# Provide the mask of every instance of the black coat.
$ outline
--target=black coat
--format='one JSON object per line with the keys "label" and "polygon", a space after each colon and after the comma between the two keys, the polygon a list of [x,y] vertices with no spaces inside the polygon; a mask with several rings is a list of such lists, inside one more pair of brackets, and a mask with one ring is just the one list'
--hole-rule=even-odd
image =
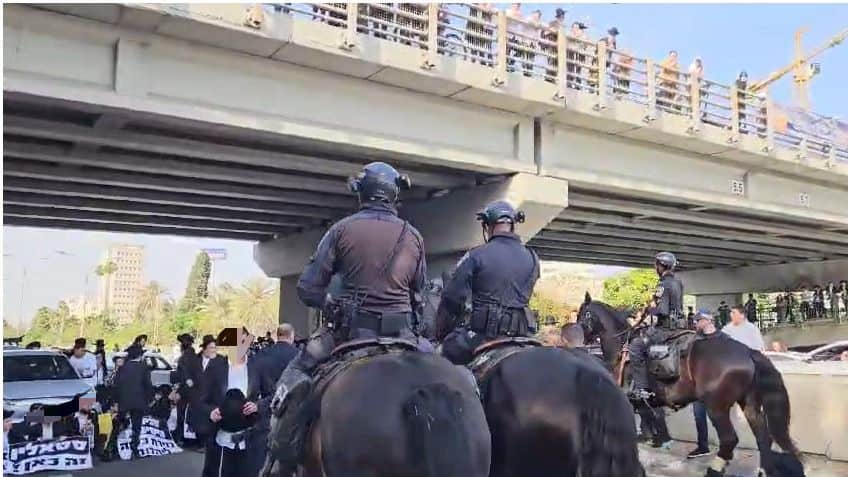
{"label": "black coat", "polygon": [[202,362],[200,357],[189,348],[183,351],[177,361],[176,380],[180,388],[180,394],[188,400],[192,397],[197,394],[196,390],[200,387],[202,368]]}
{"label": "black coat", "polygon": [[259,355],[262,371],[266,379],[269,379],[272,383],[276,383],[283,371],[288,365],[291,360],[297,355],[298,349],[292,344],[280,341],[265,350]]}
{"label": "black coat", "polygon": [[[229,363],[225,357],[219,356],[209,362],[201,377],[200,395],[196,406],[193,405],[189,413],[189,417],[192,427],[198,434],[210,436],[217,432],[219,426],[210,420],[211,412],[222,405],[228,388]],[[256,403],[259,408],[256,427],[259,430],[267,430],[270,425],[270,404],[275,388],[275,383],[269,379],[266,373],[261,372],[261,364],[257,361],[251,360],[247,362],[248,378],[248,385],[247,400]]]}
{"label": "black coat", "polygon": [[124,411],[137,410],[146,411],[148,407],[153,394],[153,388],[150,376],[150,370],[143,361],[129,360],[117,371],[114,385],[116,393],[119,411]]}

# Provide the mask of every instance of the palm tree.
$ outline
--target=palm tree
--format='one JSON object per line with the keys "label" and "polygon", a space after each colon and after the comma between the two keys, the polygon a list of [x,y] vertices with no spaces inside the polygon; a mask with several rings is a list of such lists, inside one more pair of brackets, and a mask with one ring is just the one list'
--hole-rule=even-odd
{"label": "palm tree", "polygon": [[152,343],[158,343],[158,330],[160,321],[164,314],[168,299],[167,296],[167,290],[155,281],[154,281],[145,286],[141,291],[137,312],[139,317],[142,321],[152,321],[153,324]]}
{"label": "palm tree", "polygon": [[57,307],[56,313],[54,316],[55,321],[58,328],[58,335],[57,342],[61,343],[64,333],[65,326],[67,322],[71,319],[71,315],[69,307],[65,301],[60,301]]}
{"label": "palm tree", "polygon": [[254,333],[274,328],[277,324],[278,308],[279,303],[278,290],[272,281],[262,278],[251,280],[235,291],[232,301],[232,308],[234,316],[245,326]]}
{"label": "palm tree", "polygon": [[200,324],[200,327],[203,331],[212,332],[228,327],[231,323],[231,301],[232,289],[229,287],[219,287],[206,298],[200,307],[200,311],[204,318]]}
{"label": "palm tree", "polygon": [[109,314],[109,295],[111,275],[117,271],[117,264],[110,260],[96,266],[95,269],[95,274],[101,278],[105,277],[106,282],[105,285],[105,292],[104,296],[105,300],[104,305],[104,313]]}

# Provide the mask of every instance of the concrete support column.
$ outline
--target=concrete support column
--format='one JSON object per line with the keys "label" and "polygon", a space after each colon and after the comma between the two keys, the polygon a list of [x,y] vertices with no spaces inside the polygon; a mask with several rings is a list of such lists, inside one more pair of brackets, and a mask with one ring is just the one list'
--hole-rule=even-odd
{"label": "concrete support column", "polygon": [[[519,173],[500,182],[453,191],[445,196],[404,205],[399,213],[422,233],[428,261],[428,275],[432,278],[439,277],[443,272],[451,271],[460,257],[468,250],[483,243],[480,224],[476,219],[476,213],[484,208],[490,201],[506,199],[526,214],[526,222],[517,226],[517,232],[525,242],[531,239],[567,207],[568,184],[566,180]],[[307,308],[300,303],[296,293],[297,279],[316,248],[326,229],[318,228],[256,244],[254,248],[254,258],[262,270],[269,276],[281,278],[280,320],[294,324],[299,335],[304,336],[314,329],[314,322]]]}
{"label": "concrete support column", "polygon": [[288,323],[295,327],[296,337],[306,337],[313,328],[313,324],[310,319],[310,310],[301,303],[297,295],[296,287],[298,276],[296,275],[280,278],[280,300],[279,319],[281,323]]}

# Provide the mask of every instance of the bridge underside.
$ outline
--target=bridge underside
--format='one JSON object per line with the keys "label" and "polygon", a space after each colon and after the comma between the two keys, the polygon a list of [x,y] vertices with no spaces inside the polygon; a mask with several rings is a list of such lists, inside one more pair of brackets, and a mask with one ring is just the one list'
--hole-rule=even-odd
{"label": "bridge underside", "polygon": [[357,205],[347,190],[346,179],[356,173],[363,164],[377,159],[401,164],[401,169],[414,178],[414,187],[406,197],[413,202],[459,187],[472,187],[493,179],[493,175],[416,163],[412,157],[392,157],[352,148],[342,151],[313,142],[305,144],[293,138],[198,122],[15,94],[4,93],[4,224],[13,225],[211,237],[258,241],[323,226],[351,211]]}
{"label": "bridge underside", "polygon": [[[503,175],[427,164],[408,156],[392,157],[369,150],[346,149],[253,130],[12,93],[4,93],[4,224],[9,225],[211,237],[263,241],[320,228],[351,211],[355,204],[344,183],[362,164],[377,158],[400,164],[416,185],[407,198],[412,204],[461,190],[470,190],[504,179]],[[720,268],[848,258],[848,232],[835,224],[748,215],[695,203],[672,202],[603,191],[571,181],[567,207],[530,241],[543,259],[640,267],[651,265],[651,256],[658,250],[675,250],[684,269]]]}
{"label": "bridge underside", "polygon": [[662,202],[645,197],[605,192],[588,188],[572,181],[569,185],[569,206],[530,242],[544,259],[577,262],[586,262],[637,267],[651,266],[653,253],[660,250],[669,250],[676,253],[684,269],[720,268],[802,262],[807,263],[848,257],[848,232],[832,224],[747,214],[728,208],[709,207],[693,202],[671,202],[665,197]]}

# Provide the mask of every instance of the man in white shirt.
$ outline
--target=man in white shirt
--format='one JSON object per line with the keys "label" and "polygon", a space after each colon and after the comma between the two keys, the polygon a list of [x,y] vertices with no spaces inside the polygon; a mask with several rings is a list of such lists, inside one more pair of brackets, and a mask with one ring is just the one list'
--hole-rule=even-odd
{"label": "man in white shirt", "polygon": [[745,311],[743,305],[734,305],[731,309],[730,318],[730,322],[722,328],[723,332],[733,339],[742,343],[754,350],[763,351],[765,347],[763,338],[757,326],[746,319]]}
{"label": "man in white shirt", "polygon": [[93,387],[96,385],[96,378],[97,364],[95,356],[86,350],[86,340],[83,338],[76,338],[72,355],[69,359],[70,365],[77,371],[78,375]]}

